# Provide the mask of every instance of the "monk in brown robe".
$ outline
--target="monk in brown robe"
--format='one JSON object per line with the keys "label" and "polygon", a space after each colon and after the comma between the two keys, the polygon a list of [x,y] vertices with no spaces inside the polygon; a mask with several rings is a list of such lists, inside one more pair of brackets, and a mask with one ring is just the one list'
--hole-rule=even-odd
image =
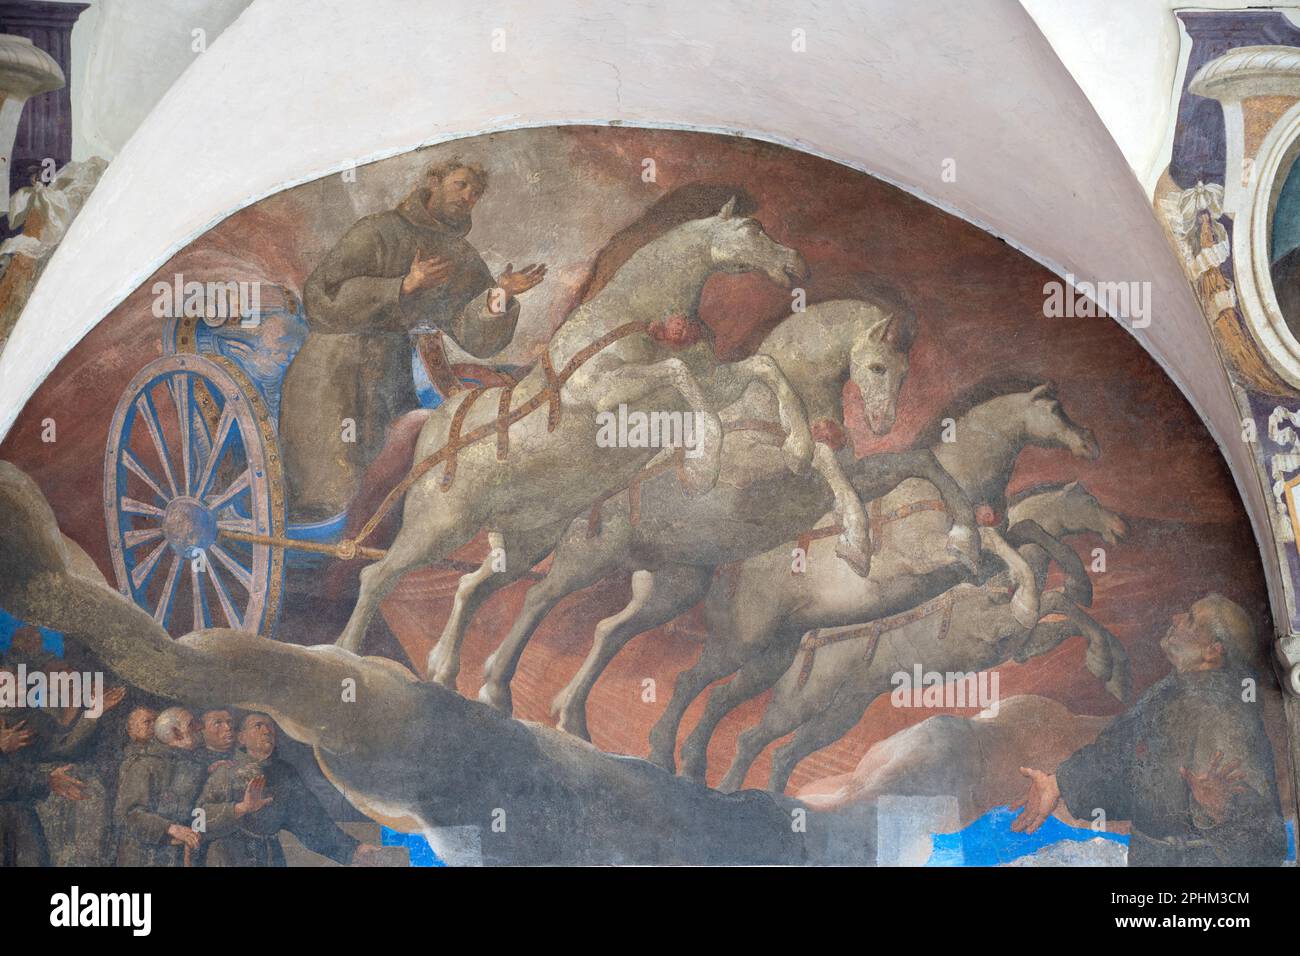
{"label": "monk in brown robe", "polygon": [[[471,211],[487,187],[487,176],[480,167],[454,160],[430,167],[419,186],[395,209],[371,215],[354,224],[305,282],[304,303],[311,331],[289,368],[283,383],[279,430],[293,515],[313,519],[331,518],[345,509],[357,491],[363,471],[379,452],[390,424],[402,414],[418,407],[411,374],[411,334],[446,334],[473,357],[488,358],[511,342],[519,317],[518,295],[543,281],[545,265],[530,265],[517,272],[509,265],[496,279],[466,237],[472,226]],[[446,359],[435,355],[431,362],[435,385]]]}

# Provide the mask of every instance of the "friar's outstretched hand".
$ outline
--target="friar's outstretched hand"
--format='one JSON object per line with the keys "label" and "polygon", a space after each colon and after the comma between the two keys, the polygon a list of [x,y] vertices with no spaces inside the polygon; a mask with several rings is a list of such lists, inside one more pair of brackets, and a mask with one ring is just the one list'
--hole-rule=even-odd
{"label": "friar's outstretched hand", "polygon": [[1010,808],[1013,810],[1022,809],[1021,814],[1010,824],[1013,832],[1033,833],[1042,825],[1055,809],[1060,799],[1060,792],[1055,775],[1046,773],[1032,768],[1020,767],[1020,773],[1030,780],[1030,789],[1024,800]]}
{"label": "friar's outstretched hand", "polygon": [[496,287],[502,290],[510,298],[534,287],[544,280],[547,268],[546,264],[530,264],[517,271],[513,271],[512,263],[508,263],[503,271],[496,280]]}

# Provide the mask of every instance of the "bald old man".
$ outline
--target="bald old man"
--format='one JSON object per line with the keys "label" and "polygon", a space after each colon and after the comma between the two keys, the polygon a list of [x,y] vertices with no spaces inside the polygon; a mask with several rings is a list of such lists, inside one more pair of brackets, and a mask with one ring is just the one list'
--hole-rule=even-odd
{"label": "bald old man", "polygon": [[1020,768],[1031,784],[1021,812],[1011,829],[1032,834],[1063,801],[1072,816],[1089,821],[1100,808],[1108,820],[1131,820],[1129,866],[1279,865],[1287,854],[1287,841],[1275,779],[1271,745],[1265,732],[1257,690],[1249,694],[1259,679],[1250,666],[1257,655],[1255,632],[1248,615],[1239,605],[1214,593],[1175,616],[1160,645],[1174,670],[1146,691],[1133,707],[1115,719],[1092,743],[1069,756],[1052,775],[1032,768]]}

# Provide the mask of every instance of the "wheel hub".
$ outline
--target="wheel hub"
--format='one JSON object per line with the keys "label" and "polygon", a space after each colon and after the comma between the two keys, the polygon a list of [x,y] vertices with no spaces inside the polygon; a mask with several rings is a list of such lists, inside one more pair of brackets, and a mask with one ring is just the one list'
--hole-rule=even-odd
{"label": "wheel hub", "polygon": [[187,559],[195,558],[201,551],[205,551],[216,541],[218,530],[215,516],[204,504],[195,498],[182,496],[172,500],[165,508],[162,529],[167,542],[174,552]]}

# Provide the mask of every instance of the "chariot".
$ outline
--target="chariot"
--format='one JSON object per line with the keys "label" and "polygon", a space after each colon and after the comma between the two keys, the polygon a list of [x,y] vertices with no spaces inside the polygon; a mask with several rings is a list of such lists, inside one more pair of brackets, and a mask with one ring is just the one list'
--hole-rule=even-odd
{"label": "chariot", "polygon": [[[274,637],[288,573],[310,577],[331,557],[379,558],[384,552],[343,541],[346,513],[318,521],[295,517],[290,508],[278,437],[279,388],[286,368],[304,339],[308,327],[300,299],[286,288],[264,289],[257,315],[219,319],[187,315],[166,320],[162,337],[163,355],[144,366],[123,391],[110,425],[104,471],[103,502],[111,556],[118,588],[175,637],[194,629],[223,626]],[[448,382],[437,384],[413,349],[413,376],[423,406],[440,405]],[[486,367],[451,365],[460,382],[471,387],[498,384],[509,372]]]}

